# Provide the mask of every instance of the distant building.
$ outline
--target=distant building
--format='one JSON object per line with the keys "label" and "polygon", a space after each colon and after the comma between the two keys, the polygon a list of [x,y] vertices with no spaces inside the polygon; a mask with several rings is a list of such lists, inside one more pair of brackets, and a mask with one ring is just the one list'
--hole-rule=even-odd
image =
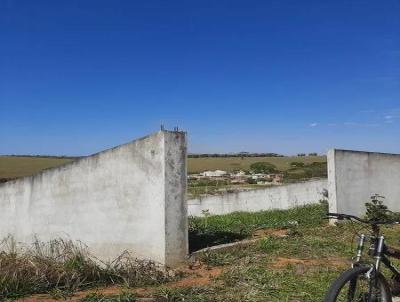
{"label": "distant building", "polygon": [[237,177],[245,177],[246,176],[246,172],[241,170],[239,171],[232,175],[232,176]]}
{"label": "distant building", "polygon": [[220,177],[224,176],[228,174],[226,171],[218,170],[214,170],[216,171],[205,171],[199,174],[202,176],[205,177]]}

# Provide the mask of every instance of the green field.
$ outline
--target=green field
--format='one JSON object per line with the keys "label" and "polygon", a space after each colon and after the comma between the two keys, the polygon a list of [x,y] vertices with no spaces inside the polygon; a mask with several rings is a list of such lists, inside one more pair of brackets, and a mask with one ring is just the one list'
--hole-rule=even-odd
{"label": "green field", "polygon": [[[214,170],[218,169],[228,171],[238,170],[239,169],[248,170],[251,164],[255,162],[269,162],[277,166],[278,170],[284,171],[288,169],[290,163],[295,161],[298,162],[310,163],[315,162],[326,162],[326,156],[308,156],[304,157],[245,157],[242,159],[239,157],[215,158],[188,158],[188,172],[191,173],[201,172],[207,170]],[[49,157],[22,157],[0,156],[0,179],[5,178],[13,178],[17,177],[28,176],[48,168],[59,166],[72,161],[74,159]]]}

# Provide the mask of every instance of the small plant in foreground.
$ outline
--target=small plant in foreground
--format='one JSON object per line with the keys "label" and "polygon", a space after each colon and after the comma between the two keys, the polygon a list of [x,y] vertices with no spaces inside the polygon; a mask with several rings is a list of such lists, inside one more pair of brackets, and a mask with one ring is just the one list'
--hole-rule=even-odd
{"label": "small plant in foreground", "polygon": [[384,197],[377,194],[374,195],[370,197],[371,201],[366,203],[365,202],[366,210],[366,218],[373,221],[389,221],[391,217],[391,212],[386,205],[383,204],[383,201]]}

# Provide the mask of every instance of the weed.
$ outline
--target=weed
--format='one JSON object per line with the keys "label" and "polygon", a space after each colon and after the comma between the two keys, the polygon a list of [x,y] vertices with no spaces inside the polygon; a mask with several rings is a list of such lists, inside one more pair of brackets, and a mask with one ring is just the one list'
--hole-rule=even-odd
{"label": "weed", "polygon": [[217,291],[212,287],[191,287],[187,288],[160,288],[156,294],[156,298],[163,302],[207,302],[218,301],[213,299],[217,295]]}

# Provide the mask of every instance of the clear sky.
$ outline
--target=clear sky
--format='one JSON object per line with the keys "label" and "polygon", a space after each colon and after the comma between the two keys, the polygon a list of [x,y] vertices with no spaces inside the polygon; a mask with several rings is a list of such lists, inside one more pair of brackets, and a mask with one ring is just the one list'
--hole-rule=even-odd
{"label": "clear sky", "polygon": [[189,132],[189,148],[191,152],[224,152],[253,151],[292,154],[300,152],[325,152],[330,147],[400,153],[400,1],[298,0],[223,1],[219,0],[152,1],[86,0],[0,0],[0,154],[47,154],[86,155],[156,131],[163,123],[168,129],[176,126]]}

